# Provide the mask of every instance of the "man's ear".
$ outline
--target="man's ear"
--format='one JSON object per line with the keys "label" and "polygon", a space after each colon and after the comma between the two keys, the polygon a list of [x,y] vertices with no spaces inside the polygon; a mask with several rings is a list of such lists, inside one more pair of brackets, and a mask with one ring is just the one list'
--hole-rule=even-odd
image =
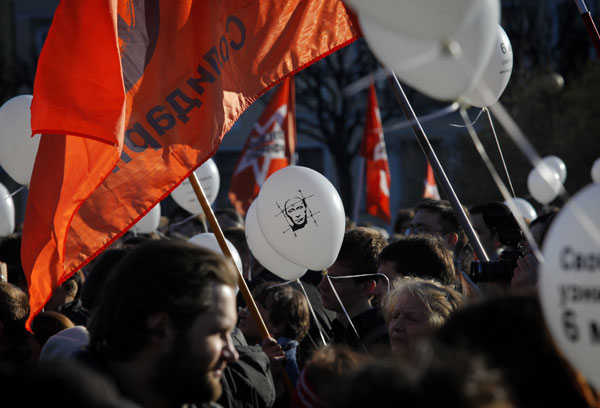
{"label": "man's ear", "polygon": [[458,234],[456,233],[447,233],[445,237],[446,242],[453,248],[455,247],[458,241]]}
{"label": "man's ear", "polygon": [[368,296],[372,295],[375,289],[377,284],[375,280],[368,280],[362,283],[361,284],[361,289],[364,295]]}
{"label": "man's ear", "polygon": [[175,336],[175,331],[169,316],[164,312],[160,312],[148,316],[146,323],[149,335],[150,343],[157,346],[170,345]]}

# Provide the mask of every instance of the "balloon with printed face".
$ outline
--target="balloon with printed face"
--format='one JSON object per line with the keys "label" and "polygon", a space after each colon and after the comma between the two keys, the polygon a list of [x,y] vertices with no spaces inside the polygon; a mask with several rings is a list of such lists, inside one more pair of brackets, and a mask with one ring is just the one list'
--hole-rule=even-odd
{"label": "balloon with printed face", "polygon": [[443,40],[434,40],[403,33],[379,22],[366,13],[359,13],[359,21],[366,40],[370,48],[378,59],[385,67],[394,71],[400,80],[431,98],[442,100],[456,100],[467,93],[481,77],[492,52],[496,37],[500,14],[498,0],[480,0],[460,26],[450,35]]}
{"label": "balloon with printed face", "polygon": [[495,103],[500,97],[504,91],[509,81],[512,72],[513,62],[513,52],[511,43],[506,33],[499,24],[497,34],[490,58],[482,75],[475,87],[465,94],[465,98],[475,107],[486,107]]}
{"label": "balloon with printed face", "polygon": [[546,323],[555,342],[572,366],[584,375],[591,385],[598,389],[600,385],[600,353],[598,353],[598,338],[600,326],[599,300],[600,282],[600,212],[597,207],[600,202],[600,184],[591,184],[580,191],[565,204],[551,224],[544,240],[543,249],[544,262],[540,264],[539,281],[539,296]]}
{"label": "balloon with printed face", "polygon": [[29,185],[40,140],[40,135],[31,136],[31,114],[30,110],[32,99],[32,95],[21,95],[13,98],[4,103],[0,108],[0,166],[17,182],[23,185]]}
{"label": "balloon with printed face", "polygon": [[[194,171],[203,189],[209,203],[212,204],[216,199],[219,191],[220,183],[220,177],[218,169],[213,159],[211,158]],[[202,208],[200,204],[189,180],[186,179],[176,188],[172,191],[171,196],[178,205],[190,213],[196,215],[203,214]]]}
{"label": "balloon with printed face", "polygon": [[566,166],[563,160],[556,156],[552,155],[551,156],[547,156],[542,159],[543,162],[554,170],[558,173],[560,182],[564,185],[567,175],[567,171]]}
{"label": "balloon with printed face", "polygon": [[559,175],[555,170],[543,163],[539,163],[536,167],[533,168],[529,174],[527,181],[528,189],[532,197],[541,204],[547,204],[554,200],[560,191],[562,186]]}
{"label": "balloon with printed face", "polygon": [[[200,233],[190,238],[188,242],[203,248],[205,248],[222,255],[224,254],[218,242],[214,233]],[[233,244],[229,240],[225,239],[228,248],[239,271],[241,272],[243,271],[243,267],[241,258],[237,250]]]}
{"label": "balloon with printed face", "polygon": [[292,281],[298,279],[305,274],[307,269],[291,262],[281,256],[272,248],[263,235],[257,220],[257,200],[254,200],[250,206],[246,215],[245,228],[246,237],[249,248],[253,255],[260,263],[264,267],[269,271],[283,279]]}
{"label": "balloon with printed face", "polygon": [[158,203],[143,217],[130,229],[136,233],[149,233],[156,232],[160,223],[161,211],[160,203]]}
{"label": "balloon with printed face", "polygon": [[0,237],[9,235],[14,232],[15,226],[15,209],[13,199],[10,194],[8,190],[4,185],[0,183]]}
{"label": "balloon with printed face", "polygon": [[335,262],[341,246],[345,229],[345,215],[342,202],[335,188],[323,175],[309,168],[298,166],[289,166],[274,173],[264,182],[257,199],[257,220],[263,235],[271,247],[282,257],[295,264],[311,270],[321,270],[329,267]]}

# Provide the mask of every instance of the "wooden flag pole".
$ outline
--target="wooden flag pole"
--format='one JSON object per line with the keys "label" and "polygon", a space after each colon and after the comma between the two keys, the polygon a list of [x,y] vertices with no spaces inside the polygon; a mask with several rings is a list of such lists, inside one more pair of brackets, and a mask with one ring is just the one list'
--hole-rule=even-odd
{"label": "wooden flag pole", "polygon": [[[191,184],[208,222],[224,255],[233,261],[233,257],[228,247],[223,233],[219,225],[201,185],[195,173],[193,171],[188,178]],[[234,262],[238,271],[238,286],[241,294],[245,301],[249,312],[256,322],[263,340],[270,337],[268,330],[252,296],[249,290],[242,273]],[[294,392],[294,388],[284,366],[281,371],[285,387],[292,397]]]}

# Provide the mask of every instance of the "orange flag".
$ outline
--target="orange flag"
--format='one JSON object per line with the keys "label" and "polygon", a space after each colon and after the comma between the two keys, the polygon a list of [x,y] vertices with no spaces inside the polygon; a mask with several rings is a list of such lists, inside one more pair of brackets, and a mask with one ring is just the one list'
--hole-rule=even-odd
{"label": "orange flag", "polygon": [[253,128],[241,153],[232,176],[229,194],[229,199],[238,212],[245,215],[251,203],[257,196],[265,180],[274,172],[289,165],[292,161],[295,150],[296,138],[295,113],[295,88],[293,78],[287,78],[279,87]]}
{"label": "orange flag", "polygon": [[425,184],[423,195],[423,198],[428,198],[436,200],[439,200],[440,198],[439,192],[437,187],[435,178],[433,170],[429,162],[427,162],[427,169],[426,176],[424,184]]}
{"label": "orange flag", "polygon": [[124,233],[216,151],[223,136],[246,108],[262,94],[286,77],[355,40],[356,32],[341,0],[256,0],[201,1],[187,0],[62,0],[58,7],[38,63],[32,107],[32,132],[42,134],[31,181],[22,240],[22,260],[28,282],[31,308],[30,321],[44,306],[54,289]]}
{"label": "orange flag", "polygon": [[368,213],[384,220],[389,223],[391,220],[389,197],[390,192],[391,178],[387,156],[379,109],[374,86],[372,83],[370,87],[364,134],[361,147],[361,155],[365,158],[366,164],[366,208]]}

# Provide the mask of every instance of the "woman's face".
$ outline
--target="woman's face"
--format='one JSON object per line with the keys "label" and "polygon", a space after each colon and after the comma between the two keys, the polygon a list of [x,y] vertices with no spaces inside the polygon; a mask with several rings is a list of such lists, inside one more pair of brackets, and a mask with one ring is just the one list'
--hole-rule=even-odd
{"label": "woman's face", "polygon": [[388,328],[392,351],[396,352],[400,352],[404,351],[416,341],[423,333],[427,332],[430,328],[429,318],[427,309],[423,302],[417,297],[413,296],[408,290],[404,290],[399,296],[396,304],[393,310],[392,317],[389,323]]}

